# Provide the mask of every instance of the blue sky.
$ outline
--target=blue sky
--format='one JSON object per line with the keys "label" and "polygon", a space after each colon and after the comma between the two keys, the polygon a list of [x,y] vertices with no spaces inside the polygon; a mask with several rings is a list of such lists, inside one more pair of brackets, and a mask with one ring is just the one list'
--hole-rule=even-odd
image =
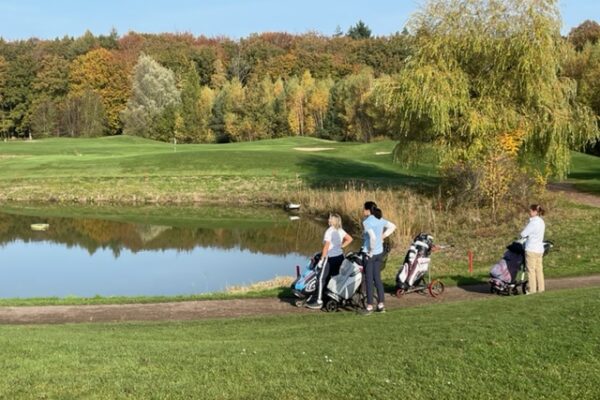
{"label": "blue sky", "polygon": [[[0,0],[0,37],[10,40],[36,37],[45,39],[66,36],[79,36],[89,29],[95,34],[106,34],[114,27],[120,35],[131,30],[150,33],[165,32],[189,32],[195,35],[243,37],[251,33],[270,31],[286,31],[292,33],[303,33],[309,31],[317,31],[328,35],[333,33],[338,25],[345,31],[360,19],[366,22],[375,35],[385,35],[401,30],[412,13],[418,8],[420,0],[304,0],[300,1],[268,0],[243,1],[239,0],[178,0],[164,1],[142,0]],[[592,19],[600,22],[600,0],[558,0],[563,17],[563,34],[587,19]]]}

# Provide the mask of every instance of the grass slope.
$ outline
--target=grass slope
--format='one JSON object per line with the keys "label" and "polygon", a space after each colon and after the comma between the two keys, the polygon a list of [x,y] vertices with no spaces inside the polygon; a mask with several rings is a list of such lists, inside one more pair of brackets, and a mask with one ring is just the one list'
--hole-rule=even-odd
{"label": "grass slope", "polygon": [[573,183],[577,189],[582,191],[600,195],[600,157],[579,153],[572,153],[572,163],[571,170],[568,176],[568,181]]}
{"label": "grass slope", "polygon": [[[234,201],[241,193],[245,199],[277,195],[278,191],[296,187],[301,183],[316,186],[336,184],[341,185],[349,181],[367,181],[381,185],[419,184],[426,180],[435,180],[433,166],[425,166],[415,171],[402,170],[392,163],[390,152],[394,146],[394,142],[386,141],[367,144],[334,142],[312,138],[290,138],[241,143],[221,144],[178,145],[176,149],[173,145],[132,137],[120,136],[95,139],[49,139],[31,142],[16,142],[0,143],[0,200],[40,200],[117,201],[121,202],[148,201],[165,203],[178,202],[192,202],[205,199]],[[327,147],[331,150],[317,152],[296,150],[297,148]]]}
{"label": "grass slope", "polygon": [[181,399],[195,398],[230,399],[262,398],[295,399],[317,398],[338,399],[370,398],[385,399],[408,397],[416,399],[515,398],[599,398],[600,392],[600,288],[552,292],[534,296],[525,296],[393,310],[383,315],[362,316],[351,313],[300,315],[278,317],[172,323],[93,324],[46,326],[0,326],[0,353],[3,373],[0,378],[0,398],[73,398],[108,399],[116,398]]}

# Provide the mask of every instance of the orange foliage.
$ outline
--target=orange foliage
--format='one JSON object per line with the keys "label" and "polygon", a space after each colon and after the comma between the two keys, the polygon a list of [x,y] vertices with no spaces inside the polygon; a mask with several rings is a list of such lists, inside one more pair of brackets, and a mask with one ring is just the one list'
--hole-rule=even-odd
{"label": "orange foliage", "polygon": [[524,137],[526,132],[523,128],[518,128],[512,131],[503,133],[499,138],[500,147],[505,153],[511,157],[516,157],[523,142]]}
{"label": "orange foliage", "polygon": [[71,93],[78,95],[90,89],[100,95],[106,112],[110,129],[115,131],[119,130],[121,124],[119,117],[121,112],[125,107],[131,90],[129,77],[130,71],[127,64],[115,56],[114,53],[103,48],[98,48],[87,53],[75,59],[71,67]]}

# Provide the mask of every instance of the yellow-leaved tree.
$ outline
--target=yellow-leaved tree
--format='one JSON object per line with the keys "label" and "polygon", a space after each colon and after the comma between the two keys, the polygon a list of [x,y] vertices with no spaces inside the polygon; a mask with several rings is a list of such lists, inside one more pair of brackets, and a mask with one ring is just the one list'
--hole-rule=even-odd
{"label": "yellow-leaved tree", "polygon": [[125,109],[131,90],[131,84],[129,79],[130,69],[127,63],[121,60],[112,52],[103,48],[98,48],[76,58],[71,65],[70,77],[71,81],[70,96],[80,96],[89,91],[96,93],[100,98],[105,111],[109,128],[114,132],[120,131],[121,127],[120,114]]}
{"label": "yellow-leaved tree", "polygon": [[421,149],[435,147],[440,154],[442,171],[462,179],[454,180],[456,191],[474,191],[479,199],[498,206],[507,193],[509,183],[525,168],[527,175],[550,175],[564,177],[568,170],[571,149],[577,149],[599,136],[595,118],[590,109],[577,102],[575,82],[562,76],[560,66],[564,43],[560,35],[560,17],[556,0],[429,0],[408,24],[415,37],[415,51],[403,70],[392,79],[381,80],[374,90],[375,103],[384,109],[397,131],[398,153],[410,143],[418,143]]}

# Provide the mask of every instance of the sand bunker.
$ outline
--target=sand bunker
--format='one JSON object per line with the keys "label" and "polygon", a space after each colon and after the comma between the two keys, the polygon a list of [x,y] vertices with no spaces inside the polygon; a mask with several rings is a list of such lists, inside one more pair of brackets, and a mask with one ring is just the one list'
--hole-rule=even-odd
{"label": "sand bunker", "polygon": [[313,152],[324,151],[330,150],[334,150],[334,148],[322,147],[309,147],[301,148],[297,147],[293,149],[299,151]]}

